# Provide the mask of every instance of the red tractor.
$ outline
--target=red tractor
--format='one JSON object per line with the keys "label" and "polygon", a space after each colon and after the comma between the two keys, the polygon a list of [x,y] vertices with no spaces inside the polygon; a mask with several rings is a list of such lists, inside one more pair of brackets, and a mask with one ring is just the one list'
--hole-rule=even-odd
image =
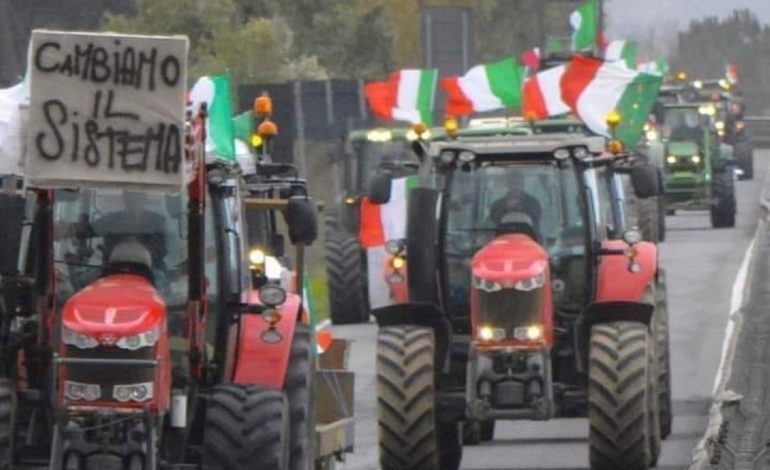
{"label": "red tractor", "polygon": [[[141,192],[118,185],[51,189],[37,188],[28,193],[23,244],[17,272],[3,272],[0,311],[0,373],[0,468],[7,469],[19,464],[48,465],[51,470],[262,469],[313,469],[316,441],[312,392],[315,373],[315,347],[301,297],[270,281],[253,284],[246,255],[245,205],[250,204],[237,166],[224,163],[209,163],[204,160],[205,113],[190,121],[186,159],[195,168],[192,182],[180,193]],[[300,248],[316,239],[316,204],[304,193],[271,200],[271,209],[285,213],[290,239]]]}
{"label": "red tractor", "polygon": [[549,135],[466,138],[416,148],[425,168],[433,166],[441,185],[436,189],[421,187],[411,191],[407,235],[409,303],[375,310],[379,325],[377,367],[380,462],[383,469],[458,469],[464,443],[493,438],[496,420],[546,420],[558,417],[589,417],[590,467],[605,469],[642,469],[654,465],[659,453],[661,434],[670,429],[670,404],[664,311],[656,309],[656,290],[659,283],[656,245],[642,241],[639,232],[624,225],[621,173],[630,174],[637,197],[653,197],[659,192],[655,170],[627,155],[605,153],[603,138],[553,134]]}

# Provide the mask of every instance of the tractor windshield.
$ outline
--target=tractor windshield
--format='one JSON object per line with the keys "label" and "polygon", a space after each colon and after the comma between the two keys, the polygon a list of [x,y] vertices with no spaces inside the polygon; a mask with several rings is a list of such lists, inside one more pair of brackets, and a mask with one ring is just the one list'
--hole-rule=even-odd
{"label": "tractor windshield", "polygon": [[663,124],[663,136],[671,141],[687,141],[701,143],[704,136],[703,126],[708,124],[708,116],[702,115],[698,107],[670,107],[665,109]]}
{"label": "tractor windshield", "polygon": [[55,192],[54,219],[55,242],[54,252],[58,286],[58,302],[62,303],[95,280],[120,268],[119,273],[127,270],[148,276],[170,309],[185,307],[188,291],[186,264],[187,257],[185,203],[181,197],[157,193],[111,189],[70,190],[62,189]]}
{"label": "tractor windshield", "polygon": [[[585,256],[585,232],[583,202],[574,170],[566,164],[560,168],[555,163],[523,164],[489,165],[470,172],[457,171],[453,176],[446,214],[444,250],[448,276],[449,299],[453,311],[459,315],[467,314],[469,308],[470,264],[474,254],[497,236],[517,232],[529,235],[546,249],[555,265],[554,276],[571,275],[558,272],[564,267],[582,275]],[[578,260],[572,268],[566,267],[574,259]]]}

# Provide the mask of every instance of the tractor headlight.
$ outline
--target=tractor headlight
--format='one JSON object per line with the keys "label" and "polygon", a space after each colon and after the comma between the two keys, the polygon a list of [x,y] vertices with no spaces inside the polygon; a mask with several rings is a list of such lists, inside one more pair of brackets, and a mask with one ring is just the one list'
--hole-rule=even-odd
{"label": "tractor headlight", "polygon": [[670,156],[668,156],[666,161],[667,161],[668,164],[676,164],[677,162],[677,157],[672,155]]}
{"label": "tractor headlight", "polygon": [[390,240],[386,242],[385,247],[386,252],[391,255],[396,255],[400,253],[404,248],[404,244],[402,240]]}
{"label": "tractor headlight", "polygon": [[515,289],[522,291],[531,291],[542,287],[545,283],[545,272],[530,278],[521,280],[517,282],[514,286]]}
{"label": "tractor headlight", "polygon": [[483,326],[479,328],[478,334],[478,338],[482,341],[499,341],[505,339],[505,331],[503,328],[488,326]]}
{"label": "tractor headlight", "polygon": [[473,280],[473,284],[476,289],[491,293],[499,291],[503,288],[501,284],[497,282],[485,279],[474,277]]}
{"label": "tractor headlight", "polygon": [[699,164],[701,161],[701,157],[698,155],[693,155],[691,158],[692,163],[697,164]]}
{"label": "tractor headlight", "polygon": [[265,261],[266,256],[264,251],[260,249],[252,249],[249,253],[249,260],[252,265],[262,265]]}
{"label": "tractor headlight", "polygon": [[142,402],[153,398],[154,386],[153,382],[142,383],[121,385],[115,385],[113,391],[113,398],[120,402],[127,402],[129,401]]}
{"label": "tractor headlight", "polygon": [[443,164],[449,165],[449,164],[453,163],[456,156],[455,152],[451,150],[444,150],[440,153],[439,158]]}
{"label": "tractor headlight", "polygon": [[635,229],[628,229],[623,234],[623,239],[626,243],[630,245],[634,245],[641,242],[643,238],[640,231]]}
{"label": "tractor headlight", "polygon": [[566,160],[569,158],[570,154],[569,150],[564,148],[563,148],[555,150],[554,153],[554,158],[561,161]]}
{"label": "tractor headlight", "polygon": [[715,129],[723,131],[725,128],[725,123],[722,121],[716,121],[715,124]]}
{"label": "tractor headlight", "polygon": [[160,333],[160,324],[154,328],[143,333],[135,335],[123,337],[114,344],[121,349],[133,350],[137,350],[142,348],[154,346],[158,341]]}
{"label": "tractor headlight", "polygon": [[101,396],[101,386],[94,384],[89,384],[65,380],[64,385],[64,394],[67,399],[81,401],[79,400],[92,401],[98,400]]}
{"label": "tractor headlight", "polygon": [[395,269],[402,269],[406,265],[406,261],[404,257],[402,256],[394,256],[391,261],[391,266]]}
{"label": "tractor headlight", "polygon": [[646,139],[649,141],[656,141],[660,138],[659,137],[658,131],[654,129],[649,129],[651,130],[646,131]]}
{"label": "tractor headlight", "polygon": [[519,327],[514,329],[514,338],[517,340],[523,341],[527,340],[532,341],[537,341],[543,338],[543,329],[541,325],[531,325],[526,327]]}
{"label": "tractor headlight", "polygon": [[259,289],[259,298],[263,304],[269,307],[276,307],[284,303],[286,299],[286,291],[279,286],[271,285],[265,285]]}
{"label": "tractor headlight", "polygon": [[74,346],[80,349],[90,349],[99,346],[99,342],[94,338],[67,328],[68,327],[62,327],[62,341],[68,345]]}
{"label": "tractor headlight", "polygon": [[388,276],[388,281],[393,284],[399,284],[404,282],[405,280],[404,276],[398,273],[393,273]]}
{"label": "tractor headlight", "polygon": [[476,156],[473,152],[469,151],[463,151],[459,153],[458,158],[460,162],[465,163],[470,163],[474,161],[476,157]]}

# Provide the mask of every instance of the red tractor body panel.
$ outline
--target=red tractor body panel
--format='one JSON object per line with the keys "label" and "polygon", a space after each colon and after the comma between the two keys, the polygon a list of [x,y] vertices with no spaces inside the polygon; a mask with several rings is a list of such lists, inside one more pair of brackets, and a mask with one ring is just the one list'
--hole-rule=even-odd
{"label": "red tractor body panel", "polygon": [[657,272],[657,247],[651,242],[641,242],[629,248],[628,244],[621,240],[609,240],[604,243],[604,248],[612,250],[635,250],[635,256],[634,260],[639,266],[639,272],[632,272],[629,268],[631,260],[626,256],[618,255],[602,256],[598,273],[597,302],[614,302],[618,301],[633,302],[642,302],[646,288],[652,283]]}
{"label": "red tractor body panel", "polygon": [[517,283],[542,276],[542,284],[535,290],[542,295],[538,303],[540,311],[537,316],[538,322],[543,329],[542,339],[534,341],[509,338],[492,342],[485,341],[478,344],[479,349],[502,346],[526,349],[541,348],[545,345],[549,347],[553,345],[553,307],[548,254],[539,244],[526,235],[513,234],[501,236],[492,241],[476,253],[472,259],[472,267],[473,285],[471,291],[471,318],[473,338],[477,339],[481,328],[479,290],[476,284],[480,282],[500,286],[501,292],[516,288]]}
{"label": "red tractor body panel", "polygon": [[[393,301],[400,304],[409,302],[408,285],[408,271],[406,263],[406,257],[402,254],[397,255],[388,255],[383,271],[383,275]],[[403,266],[399,268],[394,267],[394,261],[397,257],[403,260]]]}
{"label": "red tractor body panel", "polygon": [[[258,314],[244,314],[240,316],[240,336],[239,341],[229,343],[238,345],[233,357],[229,363],[233,383],[239,384],[258,385],[278,390],[283,389],[290,358],[292,342],[296,328],[297,322],[302,320],[300,316],[301,298],[297,294],[289,293],[284,303],[279,307],[281,318],[275,326],[275,330],[281,335],[281,340],[276,342],[270,342],[263,340],[263,335],[269,328],[269,324]],[[257,290],[251,290],[246,295],[246,303],[250,305],[261,304]],[[238,326],[233,326],[233,334],[237,334]]]}
{"label": "red tractor body panel", "polygon": [[[154,358],[158,364],[155,368],[153,384],[155,388],[152,399],[144,402],[118,402],[109,396],[90,402],[70,402],[70,408],[87,410],[100,407],[114,409],[132,409],[141,410],[147,408],[162,413],[170,408],[171,369],[166,312],[166,305],[152,284],[144,277],[131,274],[115,274],[97,280],[74,295],[65,303],[62,313],[62,323],[63,327],[98,341],[100,350],[94,348],[83,351],[94,351],[97,355],[110,350],[116,351],[122,348],[117,344],[121,339],[146,333],[157,328],[157,341],[153,347],[155,352]],[[64,383],[67,378],[67,366],[62,366],[59,370],[59,396],[61,401],[65,402]],[[61,342],[60,357],[67,357],[67,346]]]}

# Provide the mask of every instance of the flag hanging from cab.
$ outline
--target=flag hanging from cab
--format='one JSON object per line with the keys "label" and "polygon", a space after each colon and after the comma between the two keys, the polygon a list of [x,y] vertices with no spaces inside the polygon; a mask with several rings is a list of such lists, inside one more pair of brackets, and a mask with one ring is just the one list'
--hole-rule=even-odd
{"label": "flag hanging from cab", "polygon": [[513,58],[506,59],[487,65],[478,65],[473,67],[462,76],[452,76],[441,79],[441,85],[448,95],[446,113],[455,116],[464,116],[472,113],[519,107],[521,103],[522,85],[526,70]]}
{"label": "flag hanging from cab", "polygon": [[430,126],[433,120],[432,116],[438,73],[437,69],[406,69],[392,73],[387,81],[371,82],[365,85],[364,92],[373,114],[380,119],[388,121],[406,121],[413,124],[420,123]]}

